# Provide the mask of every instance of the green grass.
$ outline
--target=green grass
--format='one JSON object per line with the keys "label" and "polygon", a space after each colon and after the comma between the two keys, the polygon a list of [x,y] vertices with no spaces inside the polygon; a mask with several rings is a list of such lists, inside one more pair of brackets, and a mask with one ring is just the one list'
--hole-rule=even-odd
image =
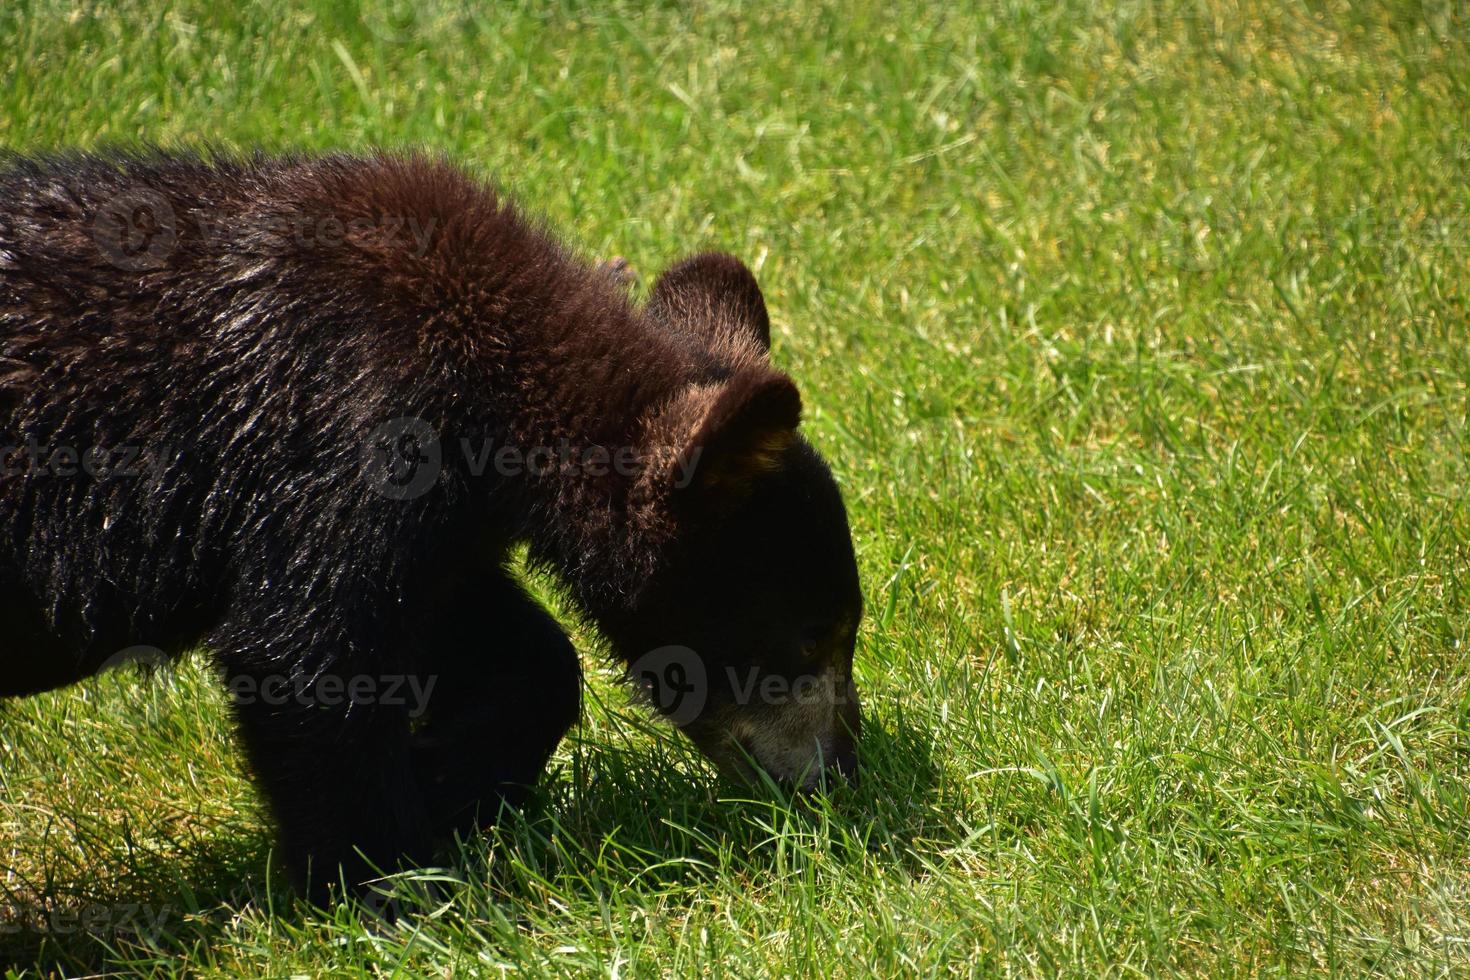
{"label": "green grass", "polygon": [[[222,697],[197,663],[145,683],[120,675],[0,708],[0,906],[90,913],[105,925],[88,936],[65,919],[0,932],[0,961],[64,972],[463,975],[558,971],[612,974],[1462,974],[1470,971],[1470,463],[1470,22],[1461,3],[1080,2],[931,5],[793,2],[759,14],[716,0],[685,5],[432,3],[360,16],[354,2],[132,0],[114,5],[12,0],[0,7],[0,145],[26,149],[141,139],[272,148],[429,145],[500,181],[591,254],[624,253],[646,271],[698,247],[724,246],[758,266],[776,322],[776,359],[802,382],[811,437],[830,457],[848,496],[870,610],[857,667],[867,704],[864,782],[808,810],[720,784],[673,734],[648,726],[599,663],[589,657],[589,709],[528,812],[489,840],[466,841],[447,903],[393,928],[368,928],[355,910],[307,911],[266,871],[272,844],[258,799],[236,764]],[[128,902],[165,912],[163,929],[126,929]]]}

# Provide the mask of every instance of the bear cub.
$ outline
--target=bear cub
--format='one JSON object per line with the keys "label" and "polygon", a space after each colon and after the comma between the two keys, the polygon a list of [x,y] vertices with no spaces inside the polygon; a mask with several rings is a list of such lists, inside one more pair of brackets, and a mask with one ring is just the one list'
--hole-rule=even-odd
{"label": "bear cub", "polygon": [[804,788],[854,768],[859,719],[851,666],[862,601],[845,508],[828,467],[798,432],[800,398],[792,380],[771,365],[768,311],[751,271],[728,254],[699,254],[666,270],[640,308],[610,275],[575,256],[497,193],[444,161],[415,155],[223,158],[151,153],[8,158],[0,167],[0,698],[63,687],[142,651],[162,658],[205,647],[228,688],[247,762],[272,810],[283,861],[297,883],[320,901],[339,880],[356,889],[381,872],[428,861],[445,837],[487,825],[502,805],[517,806],[580,711],[580,662],[564,630],[516,581],[507,558],[518,544],[553,577],[627,670],[633,687],[723,770],[748,777],[758,769]]}

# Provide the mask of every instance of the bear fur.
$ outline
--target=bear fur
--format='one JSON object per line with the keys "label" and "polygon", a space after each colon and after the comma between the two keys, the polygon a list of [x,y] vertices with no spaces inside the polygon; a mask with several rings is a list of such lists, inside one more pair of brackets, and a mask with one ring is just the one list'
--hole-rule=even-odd
{"label": "bear fur", "polygon": [[[170,656],[204,646],[229,687],[247,761],[273,811],[286,868],[319,899],[338,878],[355,887],[381,871],[430,859],[437,840],[481,826],[520,801],[579,712],[580,662],[562,627],[526,593],[507,564],[517,543],[554,576],[651,701],[726,770],[749,773],[751,762],[806,785],[823,766],[851,770],[858,718],[850,667],[861,598],[842,500],[826,466],[797,432],[801,404],[793,381],[770,365],[766,306],[749,270],[728,255],[696,255],[659,278],[644,309],[486,185],[441,160],[412,155],[229,158],[150,153],[9,158],[0,172],[0,698],[69,685],[142,648]],[[810,680],[806,699],[754,696],[752,682]],[[664,698],[666,679],[698,698],[695,711]]]}

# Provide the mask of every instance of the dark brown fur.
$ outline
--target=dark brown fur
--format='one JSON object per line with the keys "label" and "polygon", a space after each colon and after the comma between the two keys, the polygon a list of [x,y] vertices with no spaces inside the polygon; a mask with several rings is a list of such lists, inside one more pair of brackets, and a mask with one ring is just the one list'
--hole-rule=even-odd
{"label": "dark brown fur", "polygon": [[[353,884],[369,875],[354,846],[380,867],[428,858],[435,836],[472,826],[495,801],[517,802],[577,713],[577,660],[560,627],[527,597],[505,566],[509,546],[527,541],[532,560],[552,570],[625,663],[670,642],[698,649],[711,691],[707,718],[679,722],[721,762],[731,748],[707,719],[731,715],[721,669],[734,663],[794,674],[793,649],[822,643],[822,661],[847,680],[859,598],[842,505],[825,467],[795,432],[801,406],[793,383],[768,363],[769,325],[755,280],[729,256],[698,256],[658,282],[647,312],[492,191],[446,163],[417,156],[220,159],[74,155],[8,162],[0,180],[0,446],[137,451],[137,472],[102,477],[33,466],[0,478],[0,697],[44,690],[84,678],[139,643],[173,653],[204,644],[232,685],[284,674],[317,691],[324,678],[434,676],[440,683],[422,718],[383,704],[264,704],[236,698],[242,738],[279,823],[288,865],[304,881],[309,867],[341,868]],[[495,446],[623,450],[634,464],[622,472],[477,473],[464,447]],[[375,482],[374,453],[393,452],[404,419],[437,437],[442,464],[429,486],[399,496]],[[786,562],[793,580],[740,581],[727,571]],[[703,455],[686,487],[678,479],[694,450]],[[841,715],[855,731],[856,700]]]}

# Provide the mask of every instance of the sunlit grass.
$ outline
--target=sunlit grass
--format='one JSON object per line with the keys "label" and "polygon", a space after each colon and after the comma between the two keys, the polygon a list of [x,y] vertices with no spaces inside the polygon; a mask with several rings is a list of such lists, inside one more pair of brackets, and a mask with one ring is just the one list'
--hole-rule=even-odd
{"label": "sunlit grass", "polygon": [[[589,253],[626,255],[648,272],[697,247],[726,247],[758,267],[776,322],[776,359],[802,382],[809,434],[830,457],[849,499],[868,599],[858,670],[867,705],[863,783],[807,808],[719,783],[683,744],[629,707],[610,670],[588,658],[589,709],[528,811],[489,840],[466,841],[427,914],[372,928],[357,909],[308,912],[274,878],[263,811],[231,748],[223,698],[200,663],[140,682],[124,674],[0,708],[0,902],[27,911],[29,927],[0,934],[0,958],[57,970],[323,976],[348,967],[414,976],[560,971],[680,975],[966,973],[1453,973],[1470,970],[1470,610],[1467,415],[1470,411],[1470,28],[1458,4],[1226,3],[787,4],[743,12],[732,4],[399,5],[145,2],[85,6],[21,0],[0,6],[0,144],[19,150],[142,139],[272,148],[428,145],[501,182]],[[36,916],[56,908],[110,917],[95,934]],[[161,929],[124,928],[127,904],[164,911]]]}

